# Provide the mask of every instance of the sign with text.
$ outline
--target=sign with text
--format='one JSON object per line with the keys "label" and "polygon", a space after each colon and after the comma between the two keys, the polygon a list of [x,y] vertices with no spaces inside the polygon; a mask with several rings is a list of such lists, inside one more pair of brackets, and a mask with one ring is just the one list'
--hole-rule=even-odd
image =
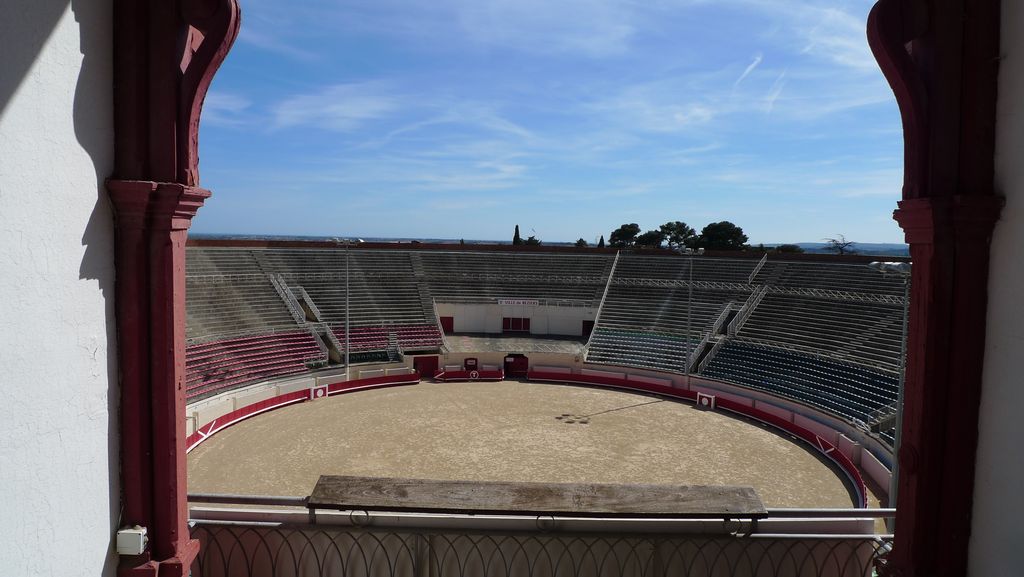
{"label": "sign with text", "polygon": [[539,306],[539,300],[533,299],[498,299],[498,304],[505,306]]}

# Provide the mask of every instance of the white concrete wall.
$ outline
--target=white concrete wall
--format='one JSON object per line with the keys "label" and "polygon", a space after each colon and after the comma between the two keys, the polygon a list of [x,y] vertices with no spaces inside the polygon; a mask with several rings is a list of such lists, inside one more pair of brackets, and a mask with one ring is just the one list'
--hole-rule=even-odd
{"label": "white concrete wall", "polygon": [[971,576],[988,577],[1020,575],[1024,569],[1024,465],[1024,337],[1024,306],[1020,303],[1024,289],[1024,2],[1003,0],[1002,5],[1002,58],[1000,67],[996,154],[996,191],[1006,196],[1006,205],[993,237],[985,356],[969,566]]}
{"label": "white concrete wall", "polygon": [[0,484],[3,503],[0,519],[0,574],[14,576],[113,575],[117,560],[111,545],[119,510],[116,358],[114,314],[113,234],[111,210],[101,184],[113,168],[111,1],[5,0],[0,3],[0,392]]}
{"label": "white concrete wall", "polygon": [[453,328],[455,333],[502,333],[502,318],[531,318],[530,333],[538,335],[559,335],[582,336],[583,321],[587,320],[594,321],[596,316],[596,308],[580,307],[565,307],[541,305],[533,306],[506,306],[495,304],[470,304],[436,303],[437,316],[453,316]]}

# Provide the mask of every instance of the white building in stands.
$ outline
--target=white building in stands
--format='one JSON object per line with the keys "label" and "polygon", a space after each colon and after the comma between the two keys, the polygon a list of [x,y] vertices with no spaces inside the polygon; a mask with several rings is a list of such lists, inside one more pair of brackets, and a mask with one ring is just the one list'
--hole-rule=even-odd
{"label": "white building in stands", "polygon": [[[6,0],[0,4],[0,392],[0,511],[0,574],[16,576],[58,575],[107,576],[134,567],[142,574],[184,574],[174,562],[194,555],[181,524],[183,461],[173,452],[155,451],[149,441],[179,448],[173,425],[173,390],[165,400],[138,404],[153,411],[141,416],[121,400],[126,383],[150,376],[153,394],[174,389],[174,377],[184,377],[184,303],[171,296],[184,272],[173,273],[190,211],[202,203],[189,136],[208,82],[234,37],[233,0],[170,0],[130,2],[63,0]],[[980,182],[1006,200],[992,237],[984,350],[962,354],[984,355],[973,498],[966,516],[929,525],[920,520],[897,529],[896,551],[902,542],[961,544],[953,550],[917,545],[903,559],[909,575],[955,574],[957,561],[946,567],[942,560],[966,551],[970,576],[1019,575],[1024,563],[1024,453],[1024,387],[1020,387],[1024,355],[1024,260],[1024,3],[1013,1],[922,0],[933,24],[953,17],[956,26],[881,25],[877,38],[891,48],[909,41],[922,43],[916,58],[934,58],[941,73],[901,84],[900,101],[920,104],[904,121],[920,128],[930,111],[952,106],[963,122],[933,123],[931,131],[914,131],[938,156],[952,149],[993,157],[971,134],[959,134],[957,126],[986,126],[971,114],[986,107],[983,77],[987,40],[995,37],[985,10],[1001,10],[994,183]],[[136,510],[153,519],[154,549],[141,558],[121,558],[115,553],[114,535]],[[899,504],[910,508],[925,493],[968,504],[972,496],[931,487],[926,479]],[[127,250],[137,229],[160,239],[148,254],[115,253],[115,239]],[[139,349],[169,337],[180,350],[138,365]],[[918,183],[927,191],[949,185],[960,195],[973,194],[969,176]],[[936,467],[927,443],[900,456],[911,467]],[[948,463],[948,470],[971,470],[974,444],[970,429],[964,437],[970,458]],[[133,212],[130,202],[146,183],[153,183],[151,203]],[[906,73],[911,64],[888,53],[880,56],[890,71]],[[137,257],[154,278],[133,276],[139,269],[114,263]],[[978,319],[956,319],[953,331],[922,325],[948,337]],[[882,16],[915,3],[881,0]],[[985,295],[983,281],[981,294],[946,293],[954,304]],[[167,494],[152,488],[153,474],[177,489]],[[940,298],[913,303],[917,315],[929,310]],[[935,444],[951,443],[943,429],[930,429]],[[105,182],[111,176],[119,213],[117,219]],[[946,157],[935,156],[928,170],[947,169]],[[938,264],[957,258],[940,246]],[[927,365],[915,367],[929,377],[942,378]],[[969,206],[952,217],[970,221]],[[159,204],[176,193],[172,210]],[[958,419],[955,405],[941,418]],[[925,340],[921,352],[943,344]],[[912,349],[912,358],[935,359]],[[958,277],[957,287],[977,281]],[[139,316],[127,318],[137,303]]]}

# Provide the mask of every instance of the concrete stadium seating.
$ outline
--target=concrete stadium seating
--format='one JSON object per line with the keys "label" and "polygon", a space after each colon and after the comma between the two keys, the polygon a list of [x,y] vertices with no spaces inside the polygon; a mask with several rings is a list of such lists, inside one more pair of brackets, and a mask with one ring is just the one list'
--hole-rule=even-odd
{"label": "concrete stadium seating", "polygon": [[851,363],[832,360],[819,356],[745,342],[733,342],[723,346],[706,370],[704,376],[740,384],[796,400],[846,418],[866,422],[872,412],[895,401],[897,396],[898,374],[875,370]]}
{"label": "concrete stadium seating", "polygon": [[415,250],[344,248],[189,248],[187,261],[188,317],[188,394],[191,399],[276,376],[306,371],[310,362],[327,362],[312,331],[322,330],[330,345],[344,353],[347,276],[351,363],[394,360],[398,351],[439,351],[443,346],[433,302],[492,302],[499,298],[525,298],[601,308],[586,348],[585,362],[682,373],[687,350],[700,355],[704,375],[793,399],[860,422],[895,400],[899,363],[904,288],[901,279],[885,276],[861,264],[775,261],[643,254]]}
{"label": "concrete stadium seating", "polygon": [[314,336],[307,330],[294,331],[220,340],[190,346],[186,348],[186,395],[189,400],[197,400],[228,389],[284,375],[306,371],[308,362],[326,361]]}
{"label": "concrete stadium seating", "polygon": [[542,300],[564,300],[579,301],[583,304],[596,304],[600,299],[606,284],[613,258],[604,254],[599,255],[478,252],[424,252],[413,255],[421,261],[423,277],[432,295],[439,300],[476,300],[506,298],[524,298]]}

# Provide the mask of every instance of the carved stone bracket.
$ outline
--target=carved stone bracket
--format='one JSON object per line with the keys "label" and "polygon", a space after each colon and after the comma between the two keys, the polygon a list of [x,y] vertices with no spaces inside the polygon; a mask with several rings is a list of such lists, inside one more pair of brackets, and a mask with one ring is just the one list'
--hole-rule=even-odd
{"label": "carved stone bracket", "polygon": [[198,187],[172,183],[110,179],[106,183],[119,220],[118,227],[127,227],[150,228],[166,230],[187,230],[198,210],[211,195],[210,191]]}
{"label": "carved stone bracket", "polygon": [[1003,197],[988,196],[964,196],[912,199],[900,201],[893,217],[904,230],[908,244],[934,244],[938,242],[950,242],[956,239],[978,242],[988,243],[1004,204]]}
{"label": "carved stone bracket", "polygon": [[178,178],[183,184],[194,185],[199,183],[198,163],[198,139],[200,115],[205,96],[214,76],[227,55],[238,33],[240,24],[240,11],[236,0],[184,0],[181,5],[181,15],[188,28],[186,44],[181,63],[181,107],[179,111],[179,125],[184,133],[179,140],[179,156],[182,161]]}
{"label": "carved stone bracket", "polygon": [[904,175],[903,198],[919,198],[927,188],[928,134],[927,87],[915,61],[910,47],[913,40],[924,35],[928,28],[928,12],[926,3],[922,0],[880,0],[870,12],[867,27],[868,42],[883,74],[897,98],[902,120],[904,139]]}

